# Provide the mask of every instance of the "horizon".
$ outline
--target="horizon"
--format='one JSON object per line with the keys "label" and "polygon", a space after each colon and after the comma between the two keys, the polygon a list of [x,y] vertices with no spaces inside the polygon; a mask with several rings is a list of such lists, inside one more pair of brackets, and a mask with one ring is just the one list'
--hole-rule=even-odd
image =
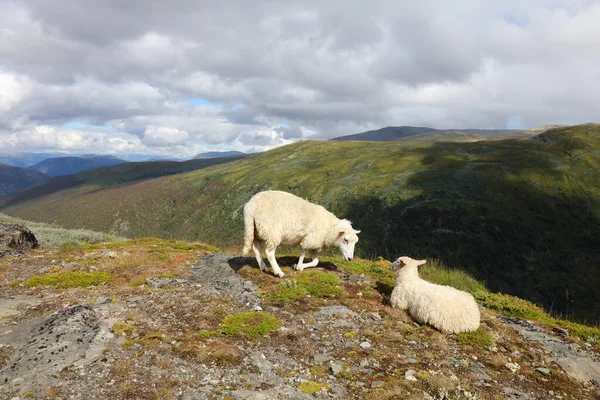
{"label": "horizon", "polygon": [[600,37],[600,0],[575,0],[564,4],[555,0],[488,2],[469,0],[451,2],[378,0],[369,4],[355,0],[339,5],[309,1],[285,5],[269,0],[251,4],[238,0],[218,4],[190,1],[122,6],[122,2],[84,0],[76,4],[63,0],[48,2],[0,0],[0,121],[0,153],[25,152],[29,153],[108,154],[123,157],[133,153],[150,158],[192,158],[195,154],[213,151],[259,152],[302,140],[334,138],[392,126],[423,126],[439,129],[529,129],[543,125],[575,125],[596,119],[600,101],[600,42],[593,38]]}

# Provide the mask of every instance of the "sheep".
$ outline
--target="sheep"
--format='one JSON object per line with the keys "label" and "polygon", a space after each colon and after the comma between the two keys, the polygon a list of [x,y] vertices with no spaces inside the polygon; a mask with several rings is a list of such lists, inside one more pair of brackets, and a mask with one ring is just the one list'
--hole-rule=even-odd
{"label": "sheep", "polygon": [[[267,268],[261,256],[261,243],[265,243],[265,253],[275,275],[280,277],[284,276],[275,258],[275,250],[280,245],[300,245],[302,250],[298,263],[293,266],[296,270],[301,271],[306,268],[315,267],[319,262],[317,255],[323,248],[332,247],[339,247],[345,260],[349,261],[353,259],[354,248],[357,241],[359,231],[352,228],[350,221],[338,218],[323,207],[286,192],[280,191],[263,191],[254,195],[244,206],[244,224],[245,225],[243,255],[249,254],[252,249],[261,270],[266,272]],[[306,250],[310,251],[311,262],[303,263]]]}
{"label": "sheep", "polygon": [[449,286],[433,284],[420,278],[418,272],[418,266],[425,264],[427,260],[415,260],[409,257],[404,256],[399,258],[392,264],[396,277],[396,283],[391,295],[391,306],[405,310],[419,323],[427,323],[445,333],[456,333],[474,331],[480,326],[480,314],[479,309],[472,295]]}

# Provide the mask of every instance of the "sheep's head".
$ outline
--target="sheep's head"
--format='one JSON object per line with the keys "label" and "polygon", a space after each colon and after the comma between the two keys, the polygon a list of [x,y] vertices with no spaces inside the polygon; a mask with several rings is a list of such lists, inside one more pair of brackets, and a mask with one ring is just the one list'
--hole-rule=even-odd
{"label": "sheep's head", "polygon": [[337,239],[336,244],[341,250],[345,261],[352,261],[355,245],[358,240],[357,234],[360,233],[360,230],[354,230],[352,227],[350,222],[346,220],[342,220],[337,228]]}
{"label": "sheep's head", "polygon": [[402,256],[397,259],[392,265],[393,270],[396,272],[406,266],[413,266],[417,267],[426,263],[426,259],[420,260],[415,260],[411,258],[406,256]]}

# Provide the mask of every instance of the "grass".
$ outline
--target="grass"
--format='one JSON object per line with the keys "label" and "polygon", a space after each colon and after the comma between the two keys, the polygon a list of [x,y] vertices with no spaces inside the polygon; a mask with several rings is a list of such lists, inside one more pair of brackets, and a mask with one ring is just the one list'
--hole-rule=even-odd
{"label": "grass", "polygon": [[220,324],[220,332],[227,336],[235,336],[244,335],[254,339],[267,335],[272,331],[281,327],[281,322],[275,317],[263,312],[240,312],[227,315]]}
{"label": "grass", "polygon": [[96,286],[103,283],[108,283],[112,281],[113,277],[111,273],[103,271],[86,272],[76,271],[71,271],[69,272],[53,273],[45,275],[36,275],[23,282],[23,286],[27,287],[46,286],[51,286],[64,289],[67,288],[81,287]]}

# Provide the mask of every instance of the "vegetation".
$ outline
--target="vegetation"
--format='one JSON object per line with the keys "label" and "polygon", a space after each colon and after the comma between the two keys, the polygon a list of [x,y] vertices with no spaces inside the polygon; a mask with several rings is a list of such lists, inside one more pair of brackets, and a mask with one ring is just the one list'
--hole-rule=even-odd
{"label": "vegetation", "polygon": [[125,238],[117,236],[85,229],[67,229],[54,225],[38,222],[26,221],[19,218],[13,217],[0,213],[0,223],[9,224],[18,224],[26,226],[33,232],[42,248],[58,248],[63,244],[67,242],[86,243],[116,242],[126,240]]}
{"label": "vegetation", "polygon": [[459,342],[473,346],[482,348],[486,348],[493,345],[493,340],[485,330],[484,328],[480,327],[476,331],[472,332],[468,332],[457,334],[456,337]]}
{"label": "vegetation", "polygon": [[92,227],[97,230],[135,237],[151,236],[204,241],[225,249],[240,251],[242,235],[242,207],[255,192],[267,189],[285,190],[323,205],[338,215],[352,220],[356,228],[362,230],[356,250],[357,257],[394,259],[400,255],[433,258],[466,272],[493,291],[511,294],[537,303],[556,314],[577,320],[600,321],[599,299],[600,267],[600,176],[600,125],[589,124],[550,130],[532,139],[461,143],[354,142],[304,141],[225,164],[156,179],[139,180],[116,186],[117,170],[97,171],[94,176],[80,175],[76,184],[47,186],[52,180],[3,201],[2,208],[5,212],[41,221],[58,221],[68,227]]}
{"label": "vegetation", "polygon": [[23,286],[27,287],[44,286],[52,286],[64,289],[68,288],[81,287],[96,286],[102,283],[110,282],[113,278],[111,273],[103,271],[86,272],[78,271],[71,271],[67,272],[53,273],[45,275],[36,275],[23,282]]}
{"label": "vegetation", "polygon": [[276,318],[264,312],[240,312],[227,315],[220,324],[220,329],[223,334],[230,336],[246,335],[255,339],[261,336],[267,335],[272,331],[281,327],[281,322]]}
{"label": "vegetation", "polygon": [[322,383],[311,381],[304,381],[306,382],[301,382],[299,385],[299,390],[307,394],[312,395],[322,390],[329,391],[329,385]]}

